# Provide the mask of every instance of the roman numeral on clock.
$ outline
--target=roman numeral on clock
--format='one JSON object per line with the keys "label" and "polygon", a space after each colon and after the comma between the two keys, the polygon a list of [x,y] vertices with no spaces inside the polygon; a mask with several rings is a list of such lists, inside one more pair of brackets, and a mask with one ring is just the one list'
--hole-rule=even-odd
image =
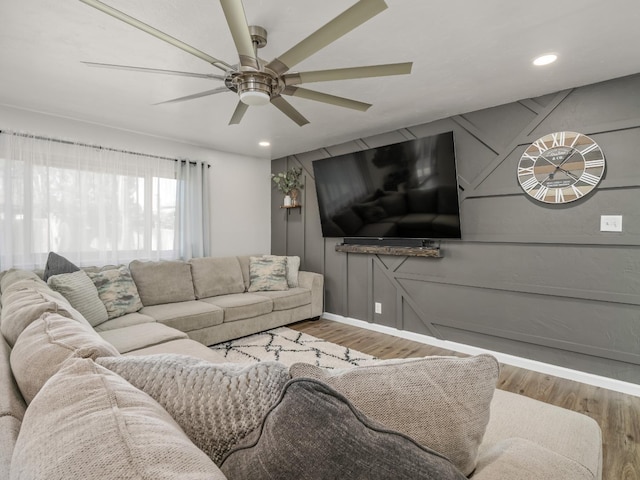
{"label": "roman numeral on clock", "polygon": [[600,177],[584,172],[579,179],[581,181],[588,184],[593,186],[597,185],[600,180]]}
{"label": "roman numeral on clock", "polygon": [[518,176],[529,175],[533,175],[534,173],[534,166],[530,166],[532,167],[518,167]]}
{"label": "roman numeral on clock", "polygon": [[584,195],[575,185],[571,185],[571,187],[573,191],[577,198],[584,196]]}
{"label": "roman numeral on clock", "polygon": [[542,200],[545,198],[548,191],[549,190],[548,187],[544,186],[540,186],[540,187],[536,193],[535,192],[534,198],[539,199],[537,200]]}
{"label": "roman numeral on clock", "polygon": [[589,168],[604,167],[605,165],[605,160],[603,159],[599,159],[597,160],[587,160],[584,162],[585,168]]}
{"label": "roman numeral on clock", "polygon": [[558,132],[552,134],[552,147],[564,146],[565,138],[565,132]]}
{"label": "roman numeral on clock", "polygon": [[583,150],[580,153],[583,155],[587,154],[592,151],[599,148],[597,144],[593,143],[592,144],[588,146]]}
{"label": "roman numeral on clock", "polygon": [[536,177],[532,177],[525,181],[526,182],[521,183],[522,188],[528,191],[532,190],[535,186],[539,185],[538,181],[537,181]]}
{"label": "roman numeral on clock", "polygon": [[562,189],[559,188],[555,190],[555,202],[557,203],[561,203],[565,201],[564,194]]}

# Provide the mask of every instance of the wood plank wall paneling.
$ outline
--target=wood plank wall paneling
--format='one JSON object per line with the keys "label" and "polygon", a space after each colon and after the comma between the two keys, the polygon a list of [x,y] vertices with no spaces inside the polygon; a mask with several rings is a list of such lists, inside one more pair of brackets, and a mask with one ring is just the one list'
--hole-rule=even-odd
{"label": "wood plank wall paneling", "polygon": [[[272,252],[301,255],[304,268],[325,274],[325,311],[336,314],[512,354],[630,382],[640,383],[640,168],[636,157],[640,147],[640,75],[634,75],[401,129],[275,160],[272,165],[273,173],[295,165],[304,168],[305,184],[303,209],[286,216],[274,207],[272,219]],[[441,259],[402,257],[335,252],[339,238],[322,238],[313,175],[313,160],[453,130],[459,179],[463,240],[443,240]],[[528,144],[544,134],[563,130],[577,131],[591,136],[602,146],[607,162],[606,176],[592,195],[567,205],[542,205],[525,196],[516,182],[517,161]],[[600,215],[623,215],[623,233],[599,232]],[[382,302],[382,314],[374,314],[373,302]],[[281,201],[280,194],[274,191],[274,205]]]}

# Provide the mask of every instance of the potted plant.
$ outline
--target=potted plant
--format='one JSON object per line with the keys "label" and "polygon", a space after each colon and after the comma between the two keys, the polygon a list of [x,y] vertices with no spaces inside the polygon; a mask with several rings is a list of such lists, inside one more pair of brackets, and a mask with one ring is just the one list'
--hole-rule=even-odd
{"label": "potted plant", "polygon": [[302,173],[302,168],[292,167],[291,168],[282,172],[270,175],[276,189],[285,195],[284,206],[297,206],[297,201],[298,191],[304,188],[301,177]]}

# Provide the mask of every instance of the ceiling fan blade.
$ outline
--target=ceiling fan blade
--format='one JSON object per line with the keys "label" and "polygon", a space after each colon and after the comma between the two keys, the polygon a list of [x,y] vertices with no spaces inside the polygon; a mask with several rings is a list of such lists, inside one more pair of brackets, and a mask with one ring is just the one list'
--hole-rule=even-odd
{"label": "ceiling fan blade", "polygon": [[310,122],[301,114],[287,101],[279,95],[271,98],[271,103],[283,113],[292,120],[299,126],[304,126]]}
{"label": "ceiling fan blade", "polygon": [[211,95],[231,91],[225,86],[223,87],[218,87],[218,88],[202,92],[190,95],[169,100],[161,102],[154,104],[155,105],[174,103],[203,97]]}
{"label": "ceiling fan blade", "polygon": [[220,0],[221,5],[234,41],[236,48],[238,52],[241,65],[254,68],[259,69],[254,47],[247,22],[243,5],[241,0]]}
{"label": "ceiling fan blade", "polygon": [[97,0],[80,0],[80,1],[130,25],[191,54],[203,60],[224,71],[232,70],[232,67],[226,63],[211,56],[161,31]]}
{"label": "ceiling fan blade", "polygon": [[224,80],[225,76],[209,74],[203,74],[199,73],[178,71],[143,67],[101,63],[81,61],[86,65],[92,67],[115,69],[139,72],[164,74],[209,79]]}
{"label": "ceiling fan blade", "polygon": [[385,76],[400,75],[411,73],[412,66],[412,62],[370,66],[344,68],[328,70],[323,70],[293,73],[284,76],[285,85],[295,85],[303,83],[308,83],[339,80]]}
{"label": "ceiling fan blade", "polygon": [[385,0],[361,0],[355,4],[280,56],[268,63],[265,67],[281,75],[297,64],[370,19],[387,8]]}
{"label": "ceiling fan blade", "polygon": [[239,101],[229,122],[229,125],[238,124],[240,123],[249,106],[241,101]]}
{"label": "ceiling fan blade", "polygon": [[298,97],[343,107],[361,111],[365,111],[373,105],[341,97],[299,87],[289,86],[283,90],[282,94]]}

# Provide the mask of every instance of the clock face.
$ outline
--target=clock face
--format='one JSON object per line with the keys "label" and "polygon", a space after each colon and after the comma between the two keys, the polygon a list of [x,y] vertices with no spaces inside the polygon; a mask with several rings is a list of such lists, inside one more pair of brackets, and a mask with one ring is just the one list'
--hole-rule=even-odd
{"label": "clock face", "polygon": [[603,152],[597,143],[587,136],[574,132],[557,132],[543,136],[530,145],[525,151],[520,159],[518,166],[518,180],[520,185],[527,194],[536,200],[544,203],[557,204],[569,203],[583,197],[593,190],[601,180],[605,171],[605,161]]}

